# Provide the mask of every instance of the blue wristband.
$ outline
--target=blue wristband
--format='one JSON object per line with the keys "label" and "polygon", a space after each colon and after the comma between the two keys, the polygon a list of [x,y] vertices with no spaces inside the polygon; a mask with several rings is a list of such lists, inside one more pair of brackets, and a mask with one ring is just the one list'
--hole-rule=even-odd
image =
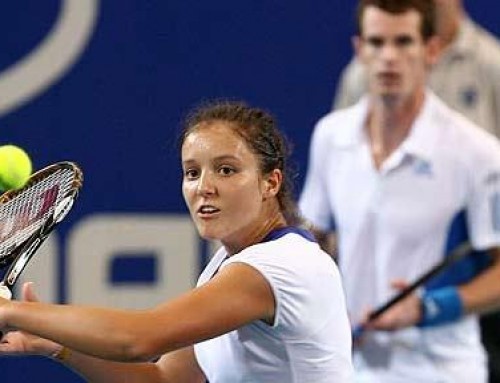
{"label": "blue wristband", "polygon": [[461,317],[463,313],[463,305],[460,297],[457,288],[453,286],[441,288],[435,290],[425,291],[421,299],[422,305],[422,318],[417,327],[427,327],[441,325],[454,321]]}

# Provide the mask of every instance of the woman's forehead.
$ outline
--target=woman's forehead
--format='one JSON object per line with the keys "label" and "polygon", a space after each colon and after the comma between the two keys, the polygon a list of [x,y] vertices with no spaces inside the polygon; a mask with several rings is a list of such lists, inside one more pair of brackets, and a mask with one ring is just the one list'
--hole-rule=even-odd
{"label": "woman's forehead", "polygon": [[215,123],[198,126],[187,135],[182,148],[182,154],[183,160],[187,160],[187,157],[191,157],[195,155],[204,154],[210,156],[232,155],[239,156],[251,154],[250,150],[245,139],[238,134],[230,124],[214,122]]}
{"label": "woman's forehead", "polygon": [[237,132],[233,126],[229,123],[218,121],[198,124],[190,131],[186,137],[184,144],[203,141],[212,142],[223,144],[238,141],[245,141]]}

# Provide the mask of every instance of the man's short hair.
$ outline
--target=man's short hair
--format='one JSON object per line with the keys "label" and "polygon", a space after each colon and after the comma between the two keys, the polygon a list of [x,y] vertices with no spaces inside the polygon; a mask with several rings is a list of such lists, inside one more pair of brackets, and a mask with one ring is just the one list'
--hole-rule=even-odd
{"label": "man's short hair", "polygon": [[367,7],[372,6],[380,9],[387,13],[396,14],[401,14],[411,10],[417,11],[421,16],[421,25],[420,29],[422,38],[426,41],[436,34],[436,14],[434,0],[360,0],[358,4],[356,18],[357,16],[357,26],[358,34],[362,36],[362,22],[365,11]]}

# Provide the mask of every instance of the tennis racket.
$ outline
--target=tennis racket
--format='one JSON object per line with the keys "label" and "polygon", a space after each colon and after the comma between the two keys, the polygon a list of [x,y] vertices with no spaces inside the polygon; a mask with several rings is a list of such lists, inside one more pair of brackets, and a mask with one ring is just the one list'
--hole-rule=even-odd
{"label": "tennis racket", "polygon": [[71,162],[61,162],[49,166],[33,174],[24,187],[6,192],[0,196],[0,268],[6,269],[0,284],[0,296],[6,299],[11,299],[13,288],[21,273],[29,261],[58,223],[64,219],[72,207],[83,181],[82,172],[76,164]]}
{"label": "tennis racket", "polygon": [[[410,285],[403,290],[388,301],[369,314],[367,321],[368,322],[375,320],[400,301],[407,297],[417,289],[422,286],[443,271],[460,260],[463,259],[471,253],[473,249],[469,243],[465,242],[456,247],[451,253],[440,262],[433,267],[418,278]],[[353,339],[356,340],[361,336],[365,329],[365,325],[358,325],[353,331]]]}

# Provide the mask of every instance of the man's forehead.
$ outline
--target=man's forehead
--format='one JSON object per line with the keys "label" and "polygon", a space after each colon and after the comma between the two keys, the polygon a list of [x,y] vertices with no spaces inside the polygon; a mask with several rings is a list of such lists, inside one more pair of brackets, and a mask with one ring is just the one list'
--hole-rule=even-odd
{"label": "man's forehead", "polygon": [[421,14],[413,8],[401,13],[390,13],[374,6],[368,6],[363,13],[363,16],[361,22],[361,31],[364,36],[371,35],[393,34],[398,35],[419,35],[421,30]]}

